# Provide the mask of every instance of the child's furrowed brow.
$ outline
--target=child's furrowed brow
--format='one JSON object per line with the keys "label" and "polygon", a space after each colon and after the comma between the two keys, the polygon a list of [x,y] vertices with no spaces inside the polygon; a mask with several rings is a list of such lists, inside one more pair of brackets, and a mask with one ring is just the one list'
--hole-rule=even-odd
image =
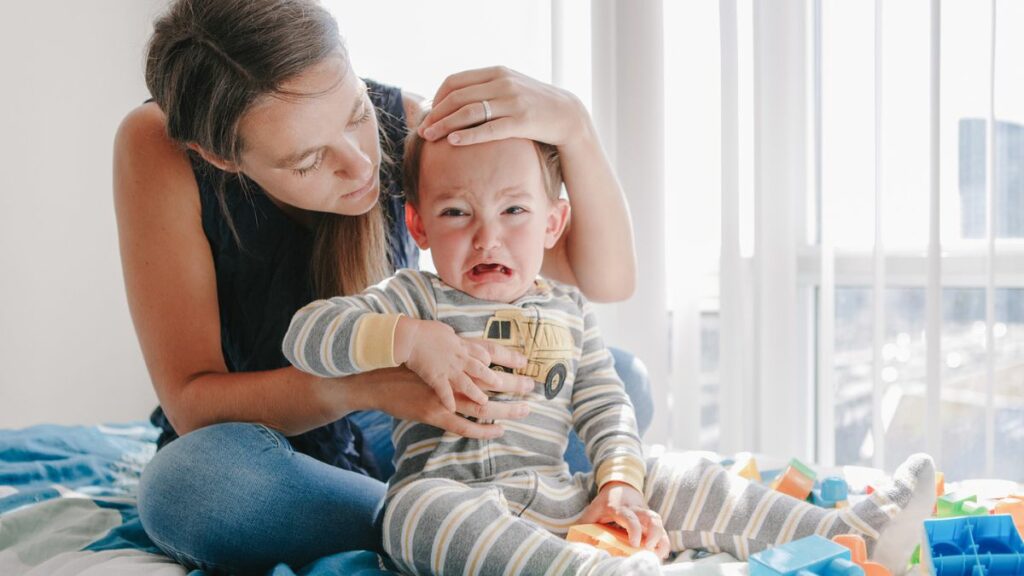
{"label": "child's furrowed brow", "polygon": [[533,195],[518,187],[503,189],[499,194],[499,198],[508,201],[526,201],[532,199]]}

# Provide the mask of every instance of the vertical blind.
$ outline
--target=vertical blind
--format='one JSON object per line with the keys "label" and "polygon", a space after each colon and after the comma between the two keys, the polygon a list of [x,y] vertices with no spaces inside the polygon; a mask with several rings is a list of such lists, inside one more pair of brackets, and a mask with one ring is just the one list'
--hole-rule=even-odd
{"label": "vertical blind", "polygon": [[[640,283],[665,282],[666,293],[648,292],[623,307],[610,307],[602,319],[609,342],[627,345],[667,380],[654,386],[662,420],[648,439],[677,448],[710,448],[725,452],[748,450],[811,458],[826,464],[867,464],[890,469],[911,450],[926,450],[950,471],[976,451],[981,464],[964,464],[961,473],[990,476],[1000,472],[996,446],[1024,447],[1024,389],[1024,320],[1016,318],[1024,293],[1024,247],[1012,230],[1000,235],[1000,201],[1008,195],[1004,162],[1016,149],[1001,141],[1003,119],[997,117],[997,0],[984,3],[930,0],[902,3],[845,3],[834,0],[715,0],[664,4],[663,30],[654,31],[656,10],[628,20],[609,0],[592,2],[593,113],[630,197],[641,256]],[[659,152],[647,131],[622,132],[638,118],[649,122],[647,99],[651,90],[664,90],[664,185],[637,176],[645,155]],[[984,208],[978,234],[968,231],[967,185],[980,184]],[[985,302],[975,316],[950,317],[950,301]],[[948,114],[963,107],[964,94],[987,101],[986,112]],[[659,62],[649,55],[663,36],[664,69],[648,74]],[[964,82],[961,73],[965,61],[975,76],[985,69],[984,82]],[[966,364],[981,368],[980,384],[956,369]],[[981,359],[959,341],[969,337],[980,342]],[[985,31],[960,23],[965,13],[984,23]],[[642,38],[645,51],[627,56],[626,48]],[[951,439],[950,422],[971,437]],[[971,153],[985,154],[974,177]],[[668,347],[658,344],[665,328],[670,332]],[[621,333],[644,332],[632,342]],[[655,251],[644,242],[666,242]],[[972,141],[973,126],[985,135]],[[709,105],[705,91],[718,97]]]}

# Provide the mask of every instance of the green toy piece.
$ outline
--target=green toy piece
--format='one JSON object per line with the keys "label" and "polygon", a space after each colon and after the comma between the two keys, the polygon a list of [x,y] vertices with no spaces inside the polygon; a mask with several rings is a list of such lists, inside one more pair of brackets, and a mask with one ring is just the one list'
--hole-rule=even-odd
{"label": "green toy piece", "polygon": [[959,492],[951,492],[938,498],[935,517],[940,518],[946,518],[966,516],[980,516],[989,514],[988,508],[983,505],[978,504],[976,495]]}

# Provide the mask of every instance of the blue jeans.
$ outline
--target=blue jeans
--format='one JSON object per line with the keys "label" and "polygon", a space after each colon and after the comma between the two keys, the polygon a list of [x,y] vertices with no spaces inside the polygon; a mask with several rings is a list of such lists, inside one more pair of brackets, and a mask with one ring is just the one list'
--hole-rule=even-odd
{"label": "blue jeans", "polygon": [[[149,537],[168,555],[181,564],[213,573],[264,571],[282,561],[297,569],[321,557],[349,550],[381,550],[380,519],[386,484],[380,480],[340,469],[294,451],[284,435],[258,424],[228,423],[210,426],[185,435],[162,448],[146,467],[140,484],[138,502],[140,519]],[[650,423],[653,407],[645,367],[631,355],[612,348],[617,370],[634,404],[641,434]],[[362,429],[366,448],[372,450],[386,477],[392,473],[391,417],[379,412],[365,412],[352,416]],[[565,457],[573,472],[591,468],[580,441],[574,433]]]}

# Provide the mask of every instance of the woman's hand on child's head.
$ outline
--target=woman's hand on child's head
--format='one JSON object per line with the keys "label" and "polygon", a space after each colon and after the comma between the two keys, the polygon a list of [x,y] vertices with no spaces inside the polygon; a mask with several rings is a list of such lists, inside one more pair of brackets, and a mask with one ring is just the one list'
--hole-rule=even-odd
{"label": "woman's hand on child's head", "polygon": [[478,343],[458,336],[450,326],[438,321],[409,319],[411,331],[411,347],[404,362],[407,367],[421,377],[435,392],[449,411],[456,412],[455,394],[459,393],[480,405],[488,403],[488,396],[483,390],[501,387],[502,383],[497,372],[489,369],[491,358],[486,348]]}
{"label": "woman's hand on child's head", "polygon": [[642,494],[629,484],[614,481],[607,483],[602,487],[597,496],[586,508],[578,521],[579,524],[598,523],[614,523],[627,530],[630,545],[634,547],[643,547],[654,552],[659,558],[664,559],[670,551],[669,540],[660,515],[648,508]]}
{"label": "woman's hand on child's head", "polygon": [[588,124],[586,110],[577,98],[569,92],[504,67],[500,66],[459,72],[448,77],[434,96],[432,108],[421,124],[419,134],[430,142],[445,137],[454,145],[471,144],[514,137],[534,140],[560,146],[579,135]]}

